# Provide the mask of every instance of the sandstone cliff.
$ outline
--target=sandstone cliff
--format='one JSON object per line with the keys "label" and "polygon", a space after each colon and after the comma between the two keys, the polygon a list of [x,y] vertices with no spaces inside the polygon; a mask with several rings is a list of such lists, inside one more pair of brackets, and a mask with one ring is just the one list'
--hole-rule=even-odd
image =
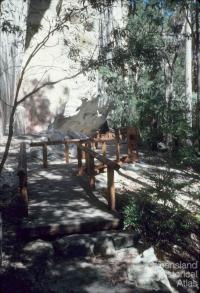
{"label": "sandstone cliff", "polygon": [[[21,69],[38,43],[42,41],[59,21],[66,15],[72,14],[63,27],[52,34],[30,62],[26,70],[20,92],[19,99],[41,84],[76,75],[76,77],[64,80],[54,85],[45,87],[28,99],[17,111],[15,121],[15,133],[33,133],[47,130],[48,126],[58,128],[65,132],[72,130],[85,133],[89,135],[98,128],[105,121],[109,108],[109,99],[104,90],[104,85],[97,69],[78,74],[82,69],[82,65],[97,60],[100,51],[111,41],[113,27],[121,26],[124,22],[123,1],[116,1],[109,7],[93,5],[95,1],[65,0],[30,0],[25,1],[21,0],[15,1],[4,0],[1,5],[1,23],[7,19],[12,19],[13,23],[19,26],[19,32],[11,33],[1,32],[1,50],[4,54],[1,54],[1,97],[11,105],[15,91],[16,83]],[[5,129],[9,114],[9,106],[1,102],[1,115]],[[108,57],[111,58],[111,52],[107,52]],[[16,46],[16,42],[21,44]]]}

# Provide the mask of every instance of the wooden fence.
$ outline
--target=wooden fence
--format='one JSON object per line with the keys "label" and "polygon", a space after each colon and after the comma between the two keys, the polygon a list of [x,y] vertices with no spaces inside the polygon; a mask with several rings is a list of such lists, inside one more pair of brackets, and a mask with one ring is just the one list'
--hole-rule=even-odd
{"label": "wooden fence", "polygon": [[[114,171],[116,171],[121,167],[118,163],[120,160],[120,140],[116,139],[108,138],[103,139],[101,138],[95,138],[91,139],[77,139],[52,141],[40,142],[33,142],[29,145],[32,147],[36,147],[41,146],[43,150],[43,167],[46,168],[48,167],[48,145],[55,145],[64,144],[64,150],[65,162],[69,164],[69,144],[76,144],[77,146],[78,173],[79,176],[86,174],[89,176],[89,185],[90,189],[95,189],[95,176],[100,169],[107,169],[107,187],[108,205],[111,210],[115,210],[115,194],[114,175]],[[112,161],[106,158],[107,148],[107,143],[111,142],[115,142],[116,157],[116,161]],[[97,153],[92,149],[97,149],[101,144],[101,154]],[[95,166],[94,160],[97,159],[101,164]],[[83,164],[83,159],[85,159],[85,167]]]}
{"label": "wooden fence", "polygon": [[77,149],[78,167],[78,171],[79,175],[84,175],[82,159],[83,157],[83,151],[85,154],[85,169],[86,173],[89,177],[89,185],[90,189],[95,189],[95,177],[96,173],[95,164],[95,158],[103,164],[103,167],[107,168],[107,195],[108,205],[111,210],[115,210],[116,206],[115,192],[114,173],[114,171],[118,171],[120,167],[121,166],[114,161],[107,159],[105,155],[101,155],[91,149],[91,143],[87,143],[85,147],[80,144],[78,144]]}
{"label": "wooden fence", "polygon": [[52,141],[38,142],[34,142],[30,143],[31,148],[32,147],[36,147],[41,146],[43,151],[42,150],[43,158],[43,167],[46,168],[48,167],[48,146],[53,145],[64,145],[64,152],[65,162],[69,164],[69,145],[71,144],[75,144],[79,145],[80,143],[82,144],[86,144],[90,143],[94,149],[97,149],[101,144],[102,154],[105,158],[107,150],[107,143],[110,142],[114,142],[116,147],[116,161],[119,162],[120,160],[120,140],[116,139],[107,139],[95,138],[93,139],[72,139]]}

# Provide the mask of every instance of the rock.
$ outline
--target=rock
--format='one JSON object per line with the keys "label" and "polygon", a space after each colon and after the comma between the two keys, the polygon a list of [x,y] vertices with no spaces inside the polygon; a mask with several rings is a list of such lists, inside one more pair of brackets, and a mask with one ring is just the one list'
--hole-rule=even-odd
{"label": "rock", "polygon": [[105,232],[100,232],[89,234],[78,234],[64,237],[54,242],[54,247],[57,254],[63,255],[70,258],[73,257],[84,256],[99,255],[108,256],[112,256],[116,254],[116,250],[124,247],[128,247],[133,246],[136,242],[136,238],[138,238],[138,235],[132,232],[120,232],[107,231]]}
{"label": "rock", "polygon": [[34,264],[38,262],[40,263],[45,262],[52,258],[54,254],[54,250],[53,245],[49,242],[44,241],[40,239],[30,242],[23,247],[22,252],[22,259],[31,263]]}
{"label": "rock", "polygon": [[115,249],[113,240],[108,238],[102,237],[95,243],[95,246],[94,251],[95,255],[110,256],[111,256],[115,255],[116,251]]}
{"label": "rock", "polygon": [[123,248],[133,247],[138,241],[140,236],[139,233],[133,232],[135,231],[125,232],[120,231],[118,232],[111,233],[114,243],[115,249],[117,250]]}
{"label": "rock", "polygon": [[158,260],[155,254],[154,249],[153,247],[148,248],[150,249],[145,250],[142,254],[138,255],[136,259],[135,258],[134,263],[148,263],[157,262]]}
{"label": "rock", "polygon": [[78,235],[73,235],[64,237],[54,242],[54,246],[56,253],[64,256],[68,258],[84,256],[93,255],[94,251],[94,244],[93,240],[88,236],[90,235],[80,235],[76,234]]}
{"label": "rock", "polygon": [[[27,99],[23,106],[26,110],[23,115],[18,115],[18,119],[17,130],[22,132],[26,129],[27,133],[36,133],[46,130],[48,127],[57,117],[64,116],[63,125],[64,129],[69,130],[85,130],[82,132],[91,133],[92,130],[97,130],[105,120],[108,110],[108,99],[104,90],[103,81],[100,74],[92,70],[86,75],[86,70],[81,74],[82,69],[86,69],[88,61],[96,62],[99,55],[99,51],[110,44],[112,36],[111,32],[114,27],[123,27],[125,19],[123,15],[127,13],[127,5],[122,5],[122,1],[116,1],[107,9],[100,11],[94,1],[62,0],[47,1],[35,0],[26,1],[22,0],[14,1],[8,0],[4,0],[1,7],[2,17],[2,21],[8,19],[14,25],[19,27],[19,31],[11,32],[10,33],[2,32],[0,68],[1,66],[3,75],[0,89],[2,94],[1,95],[6,101],[8,97],[13,97],[18,74],[22,66],[38,43],[44,39],[47,32],[51,31],[58,20],[67,19],[70,13],[70,20],[66,22],[65,27],[49,35],[48,39],[45,43],[44,47],[31,59],[27,69],[29,74],[25,74],[19,97],[23,97],[23,95],[29,93],[39,85],[46,82],[53,82],[62,80],[56,84],[46,86],[34,95]],[[7,63],[14,63],[14,68],[8,68]],[[1,117],[5,113],[0,113],[0,125],[3,120]],[[13,52],[13,56],[8,56],[7,52]],[[48,22],[50,18],[53,22]],[[67,82],[63,79],[68,78]],[[23,107],[20,112],[23,113]],[[13,45],[17,42],[17,46]],[[13,76],[12,80],[9,76]]]}
{"label": "rock", "polygon": [[122,263],[132,264],[134,259],[138,256],[138,251],[137,249],[133,247],[128,247],[130,248],[124,248],[117,250],[115,255],[113,259],[114,262],[120,263],[124,262]]}
{"label": "rock", "polygon": [[139,255],[134,259],[128,268],[127,272],[129,281],[134,283],[137,287],[144,290],[164,292],[173,292],[173,291],[170,284],[166,274],[164,270],[158,263],[158,261],[153,248],[151,247],[145,251],[140,255]]}

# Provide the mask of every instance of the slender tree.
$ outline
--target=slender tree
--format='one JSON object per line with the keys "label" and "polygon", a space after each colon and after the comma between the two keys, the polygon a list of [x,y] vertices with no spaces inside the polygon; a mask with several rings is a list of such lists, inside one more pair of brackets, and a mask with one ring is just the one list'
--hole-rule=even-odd
{"label": "slender tree", "polygon": [[186,13],[185,32],[185,94],[186,98],[187,114],[187,121],[188,125],[192,130],[192,39],[191,20],[191,9],[189,5],[186,9]]}
{"label": "slender tree", "polygon": [[200,2],[199,0],[195,0],[195,13],[196,31],[196,43],[195,41],[196,47],[196,55],[197,73],[197,102],[196,117],[197,123],[196,123],[198,139],[198,146],[200,151],[200,34],[199,30],[200,6]]}

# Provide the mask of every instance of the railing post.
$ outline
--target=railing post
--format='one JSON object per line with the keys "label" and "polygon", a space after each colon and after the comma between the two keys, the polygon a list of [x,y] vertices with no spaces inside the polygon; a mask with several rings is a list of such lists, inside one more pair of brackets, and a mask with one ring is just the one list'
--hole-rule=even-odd
{"label": "railing post", "polygon": [[64,145],[64,149],[65,161],[67,165],[69,162],[69,146],[67,142],[65,140]]}
{"label": "railing post", "polygon": [[[89,169],[90,167],[89,164],[90,166],[89,161],[89,153],[87,152],[85,152],[85,161],[86,173],[89,174]],[[90,148],[90,144],[88,141],[85,146],[86,148]]]}
{"label": "railing post", "polygon": [[80,144],[78,144],[77,147],[77,152],[78,166],[78,175],[82,176],[83,174],[82,158],[82,149],[80,148]]}
{"label": "railing post", "polygon": [[[100,137],[99,131],[97,131],[96,134],[96,139],[98,140]],[[95,148],[98,149],[98,141],[96,141],[95,144]]]}
{"label": "railing post", "polygon": [[[88,152],[86,152],[86,165],[87,173],[89,176],[89,186],[91,189],[95,189],[95,170],[94,157]],[[91,142],[89,142],[85,145],[90,149],[91,149]]]}
{"label": "railing post", "polygon": [[105,160],[106,158],[106,152],[107,148],[105,140],[102,144],[102,155]]}
{"label": "railing post", "polygon": [[89,186],[91,189],[95,189],[95,170],[94,157],[89,154],[89,165],[88,163],[89,167]]}
{"label": "railing post", "polygon": [[[86,155],[84,151],[82,151],[82,159],[86,159]],[[85,142],[84,144],[81,145],[85,146]]]}
{"label": "railing post", "polygon": [[119,138],[116,138],[116,162],[119,162],[120,160],[120,145]]}
{"label": "railing post", "polygon": [[45,143],[43,143],[43,167],[46,168],[47,168],[47,144]]}
{"label": "railing post", "polygon": [[138,129],[135,127],[131,127],[127,129],[127,136],[128,152],[128,158],[130,162],[137,162],[139,160],[138,153],[138,145],[137,147],[138,141]]}
{"label": "railing post", "polygon": [[109,167],[108,165],[107,170],[107,188],[108,204],[110,209],[114,211],[115,209],[115,192],[114,175],[114,169]]}

